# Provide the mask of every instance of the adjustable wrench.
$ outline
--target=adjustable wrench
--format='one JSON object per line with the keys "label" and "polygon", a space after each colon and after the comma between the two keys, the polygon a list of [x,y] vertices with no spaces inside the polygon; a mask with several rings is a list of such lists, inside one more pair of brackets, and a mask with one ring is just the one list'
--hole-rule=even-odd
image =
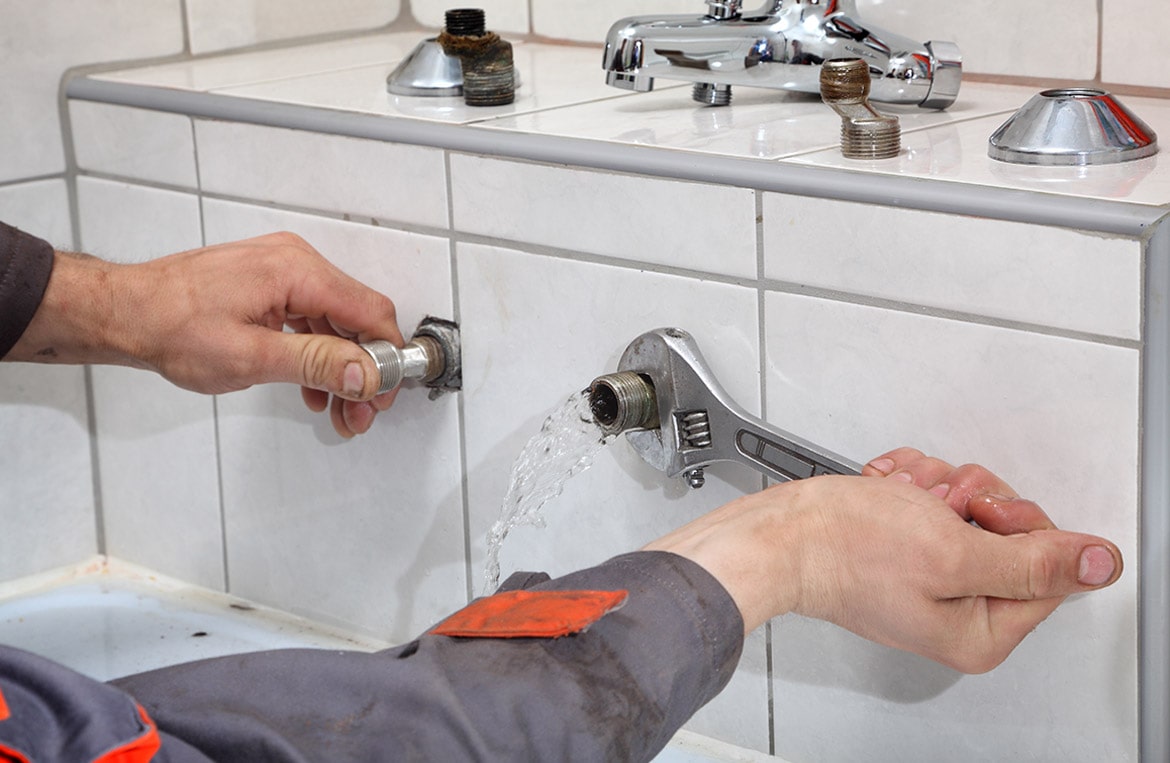
{"label": "adjustable wrench", "polygon": [[620,360],[617,373],[597,378],[589,388],[590,404],[596,421],[607,434],[622,432],[643,460],[673,478],[684,474],[692,488],[702,487],[705,467],[719,461],[737,461],[781,482],[826,474],[859,474],[861,465],[753,417],[736,404],[720,386],[689,333],[672,327],[642,334],[627,347]]}

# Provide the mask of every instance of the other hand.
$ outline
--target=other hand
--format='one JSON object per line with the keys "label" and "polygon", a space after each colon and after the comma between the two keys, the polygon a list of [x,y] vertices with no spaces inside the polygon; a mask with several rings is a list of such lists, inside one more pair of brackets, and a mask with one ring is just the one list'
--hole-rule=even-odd
{"label": "other hand", "polygon": [[1038,505],[1019,497],[1003,480],[979,465],[956,467],[906,447],[873,459],[860,477],[829,476],[784,483],[734,501],[651,544],[646,548],[671,551],[696,561],[722,582],[741,609],[748,632],[772,617],[789,611],[830,621],[873,641],[919,654],[965,672],[984,672],[996,666],[1070,594],[1095,590],[1112,584],[1122,574],[1122,556],[1115,545],[1099,537],[1058,530]]}
{"label": "other hand", "polygon": [[45,298],[26,331],[7,359],[87,363],[112,363],[152,369],[179,386],[208,394],[225,393],[268,382],[299,383],[306,406],[317,412],[329,408],[333,426],[344,438],[368,431],[377,413],[391,407],[396,391],[375,397],[380,380],[374,362],[353,340],[385,339],[403,346],[392,300],[344,274],[301,238],[291,233],[281,233],[184,252],[138,264],[120,265],[81,255],[58,252]]}

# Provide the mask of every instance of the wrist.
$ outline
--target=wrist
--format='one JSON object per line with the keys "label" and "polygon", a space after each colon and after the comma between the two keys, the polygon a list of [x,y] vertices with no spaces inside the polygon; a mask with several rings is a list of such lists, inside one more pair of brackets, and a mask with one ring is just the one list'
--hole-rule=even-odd
{"label": "wrist", "polygon": [[743,618],[745,635],[771,618],[797,609],[801,596],[802,549],[800,524],[805,513],[800,509],[806,500],[807,484],[785,483],[755,494],[744,496],[646,546],[646,550],[669,551],[699,564],[721,583],[735,602]]}
{"label": "wrist", "polygon": [[107,363],[136,366],[124,342],[126,332],[118,330],[118,316],[114,305],[125,296],[118,293],[117,276],[124,267],[88,255],[57,251],[54,255],[53,269],[41,303],[25,331],[7,357],[12,360],[51,363]]}

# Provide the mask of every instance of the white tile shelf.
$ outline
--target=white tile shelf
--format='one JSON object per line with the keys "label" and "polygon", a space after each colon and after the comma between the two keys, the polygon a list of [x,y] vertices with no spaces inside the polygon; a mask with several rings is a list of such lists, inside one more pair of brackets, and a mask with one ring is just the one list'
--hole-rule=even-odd
{"label": "white tile shelf", "polygon": [[[968,214],[1133,235],[1161,216],[1170,199],[1170,167],[1156,157],[1111,166],[1082,168],[1037,168],[998,163],[986,157],[986,137],[1036,91],[1030,88],[972,82],[965,84],[955,105],[944,113],[908,107],[883,107],[902,119],[904,148],[898,158],[870,163],[843,159],[836,148],[839,119],[813,96],[739,87],[730,108],[704,108],[691,101],[686,86],[661,80],[655,93],[633,94],[605,86],[597,47],[517,42],[514,53],[522,82],[513,105],[473,109],[457,98],[402,97],[385,92],[385,77],[419,40],[419,34],[398,32],[305,46],[202,58],[95,74],[73,79],[67,86],[68,97],[225,120],[270,125],[514,158],[848,200]],[[1170,101],[1137,97],[1123,100],[1157,132],[1170,136]]]}

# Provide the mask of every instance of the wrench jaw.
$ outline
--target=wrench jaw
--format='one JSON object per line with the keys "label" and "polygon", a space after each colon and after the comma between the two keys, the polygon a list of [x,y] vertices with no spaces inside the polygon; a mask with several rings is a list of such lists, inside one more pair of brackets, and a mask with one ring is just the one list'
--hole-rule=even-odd
{"label": "wrench jaw", "polygon": [[[642,424],[621,430],[622,424],[608,431],[624,431],[630,444],[644,461],[673,478],[684,475],[692,487],[702,487],[705,467],[726,460],[741,463],[779,482],[826,474],[858,474],[860,466],[801,438],[768,425],[740,408],[721,387],[690,334],[675,327],[651,331],[634,339],[620,358],[617,375],[634,379],[648,410],[653,410],[648,401],[652,396],[657,412],[657,420],[641,419]],[[601,382],[614,376],[595,379],[593,390]]]}
{"label": "wrench jaw", "polygon": [[[647,463],[671,477],[686,475],[692,486],[702,485],[702,469],[719,461],[740,459],[728,458],[726,451],[716,445],[716,424],[730,423],[732,403],[715,378],[690,334],[679,329],[667,328],[643,334],[631,343],[619,361],[619,371],[632,371],[649,380],[654,389],[658,408],[659,428],[626,432],[627,440]],[[717,428],[729,438],[735,430],[724,425]]]}

